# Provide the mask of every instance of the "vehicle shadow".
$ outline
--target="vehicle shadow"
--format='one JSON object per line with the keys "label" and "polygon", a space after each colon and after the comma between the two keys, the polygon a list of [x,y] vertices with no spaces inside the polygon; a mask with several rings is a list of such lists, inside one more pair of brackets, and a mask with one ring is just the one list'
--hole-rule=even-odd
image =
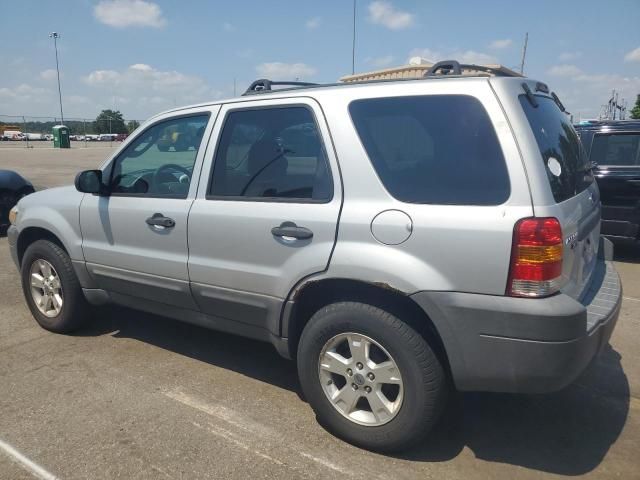
{"label": "vehicle shadow", "polygon": [[577,381],[560,392],[546,395],[521,395],[478,393],[459,394],[453,398],[442,420],[424,444],[400,457],[406,459],[425,462],[446,461],[456,457],[465,446],[472,450],[476,457],[487,461],[505,463],[562,475],[580,475],[590,472],[598,466],[620,434],[628,416],[630,397],[629,384],[620,363],[620,355],[608,346]]}
{"label": "vehicle shadow", "polygon": [[[630,393],[627,378],[621,366],[619,354],[608,345],[597,359],[573,385],[558,393],[546,395],[517,395],[480,393],[452,394],[443,418],[425,442],[414,449],[394,457],[400,459],[424,462],[443,462],[456,458],[465,447],[471,449],[476,457],[488,461],[512,464],[545,472],[567,475],[580,475],[591,471],[599,465],[623,429],[628,414]],[[303,399],[297,379],[295,363],[281,358],[271,345],[119,307],[109,307],[104,309],[88,327],[79,332],[80,337],[110,334],[116,338],[131,338],[295,392]]]}
{"label": "vehicle shadow", "polygon": [[96,316],[88,326],[74,334],[78,336],[97,336],[111,333],[114,338],[131,338],[213,365],[237,372],[270,384],[301,394],[297,379],[296,364],[280,356],[271,344],[220,332],[166,318],[115,306],[107,306],[97,310]]}

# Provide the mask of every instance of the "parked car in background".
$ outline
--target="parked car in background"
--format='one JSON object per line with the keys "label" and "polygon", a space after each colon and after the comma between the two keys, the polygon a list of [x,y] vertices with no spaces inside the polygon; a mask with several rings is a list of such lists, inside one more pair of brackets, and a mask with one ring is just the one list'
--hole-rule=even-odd
{"label": "parked car in background", "polygon": [[602,205],[602,219],[601,228],[602,234],[616,241],[635,242],[640,240],[640,121],[595,121],[581,123],[576,127],[589,159],[594,167],[594,173],[599,186]]}
{"label": "parked car in background", "polygon": [[109,133],[111,134],[100,134],[98,138],[99,141],[108,141],[110,142],[115,140],[117,136],[117,134],[113,134]]}
{"label": "parked car in background", "polygon": [[31,183],[16,172],[9,170],[0,170],[0,233],[4,234],[9,224],[9,215],[10,211],[18,202],[21,198],[36,191]]}
{"label": "parked car in background", "polygon": [[130,134],[122,133],[120,134],[118,134],[115,138],[116,141],[120,141],[121,142],[125,140],[129,135]]}
{"label": "parked car in background", "polygon": [[85,137],[86,141],[98,141],[99,139],[99,135],[91,134],[87,134]]}
{"label": "parked car in background", "polygon": [[[413,447],[437,423],[452,385],[460,391],[539,393],[557,391],[575,380],[608,343],[619,314],[623,295],[609,240],[600,237],[598,189],[577,136],[559,99],[545,84],[509,72],[493,77],[491,68],[443,62],[431,68],[424,79],[321,86],[293,82],[284,90],[271,90],[272,81],[256,80],[243,97],[174,109],[151,118],[99,168],[79,173],[74,186],[50,189],[25,198],[14,208],[8,239],[28,307],[43,329],[68,333],[93,318],[88,308],[110,302],[272,343],[281,355],[296,360],[301,388],[321,424],[342,438],[361,447],[384,451]],[[478,75],[462,75],[463,70],[478,71]],[[524,417],[529,402],[521,402]]]}
{"label": "parked car in background", "polygon": [[24,139],[24,135],[21,131],[15,130],[6,130],[3,132],[3,136],[7,138],[9,140],[22,140]]}

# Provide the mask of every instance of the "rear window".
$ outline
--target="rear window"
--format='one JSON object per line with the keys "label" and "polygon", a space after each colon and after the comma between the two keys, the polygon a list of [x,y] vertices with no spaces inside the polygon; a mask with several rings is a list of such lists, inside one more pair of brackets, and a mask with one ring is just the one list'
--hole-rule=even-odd
{"label": "rear window", "polygon": [[464,95],[431,95],[357,100],[350,104],[349,110],[360,139],[382,183],[392,196],[403,202],[426,204],[475,205],[496,205],[504,203],[508,199],[510,192],[509,178],[504,158],[491,122],[484,108],[478,100],[473,97]]}
{"label": "rear window", "polygon": [[593,181],[593,177],[589,168],[585,151],[576,132],[571,124],[567,115],[563,113],[551,97],[536,95],[537,107],[533,106],[526,95],[520,95],[519,99],[536,139],[555,201],[559,203],[572,197],[586,189]]}
{"label": "rear window", "polygon": [[594,137],[592,145],[590,159],[599,165],[626,166],[640,166],[640,133],[628,134],[599,134]]}

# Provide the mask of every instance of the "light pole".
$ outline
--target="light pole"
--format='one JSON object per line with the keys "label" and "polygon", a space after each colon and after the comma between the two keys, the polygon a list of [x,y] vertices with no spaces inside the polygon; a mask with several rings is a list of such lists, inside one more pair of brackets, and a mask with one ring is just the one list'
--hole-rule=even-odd
{"label": "light pole", "polygon": [[56,32],[52,32],[49,37],[54,39],[54,43],[56,63],[57,77],[59,96],[60,108],[61,120],[61,124],[64,124],[63,110],[62,103],[61,88],[60,79],[59,66],[57,46],[57,40],[61,36]]}
{"label": "light pole", "polygon": [[355,59],[356,37],[356,0],[353,0],[353,26],[352,47],[352,76],[355,72]]}

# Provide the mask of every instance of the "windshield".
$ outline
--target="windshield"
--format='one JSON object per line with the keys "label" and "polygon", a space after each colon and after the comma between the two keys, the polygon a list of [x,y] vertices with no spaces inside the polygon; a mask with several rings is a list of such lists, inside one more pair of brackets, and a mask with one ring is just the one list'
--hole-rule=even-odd
{"label": "windshield", "polygon": [[526,95],[520,95],[519,99],[536,139],[555,201],[559,203],[573,197],[587,188],[593,181],[593,176],[588,163],[586,154],[577,134],[570,122],[568,116],[562,112],[554,100],[547,96],[536,95],[537,106],[533,105]]}

